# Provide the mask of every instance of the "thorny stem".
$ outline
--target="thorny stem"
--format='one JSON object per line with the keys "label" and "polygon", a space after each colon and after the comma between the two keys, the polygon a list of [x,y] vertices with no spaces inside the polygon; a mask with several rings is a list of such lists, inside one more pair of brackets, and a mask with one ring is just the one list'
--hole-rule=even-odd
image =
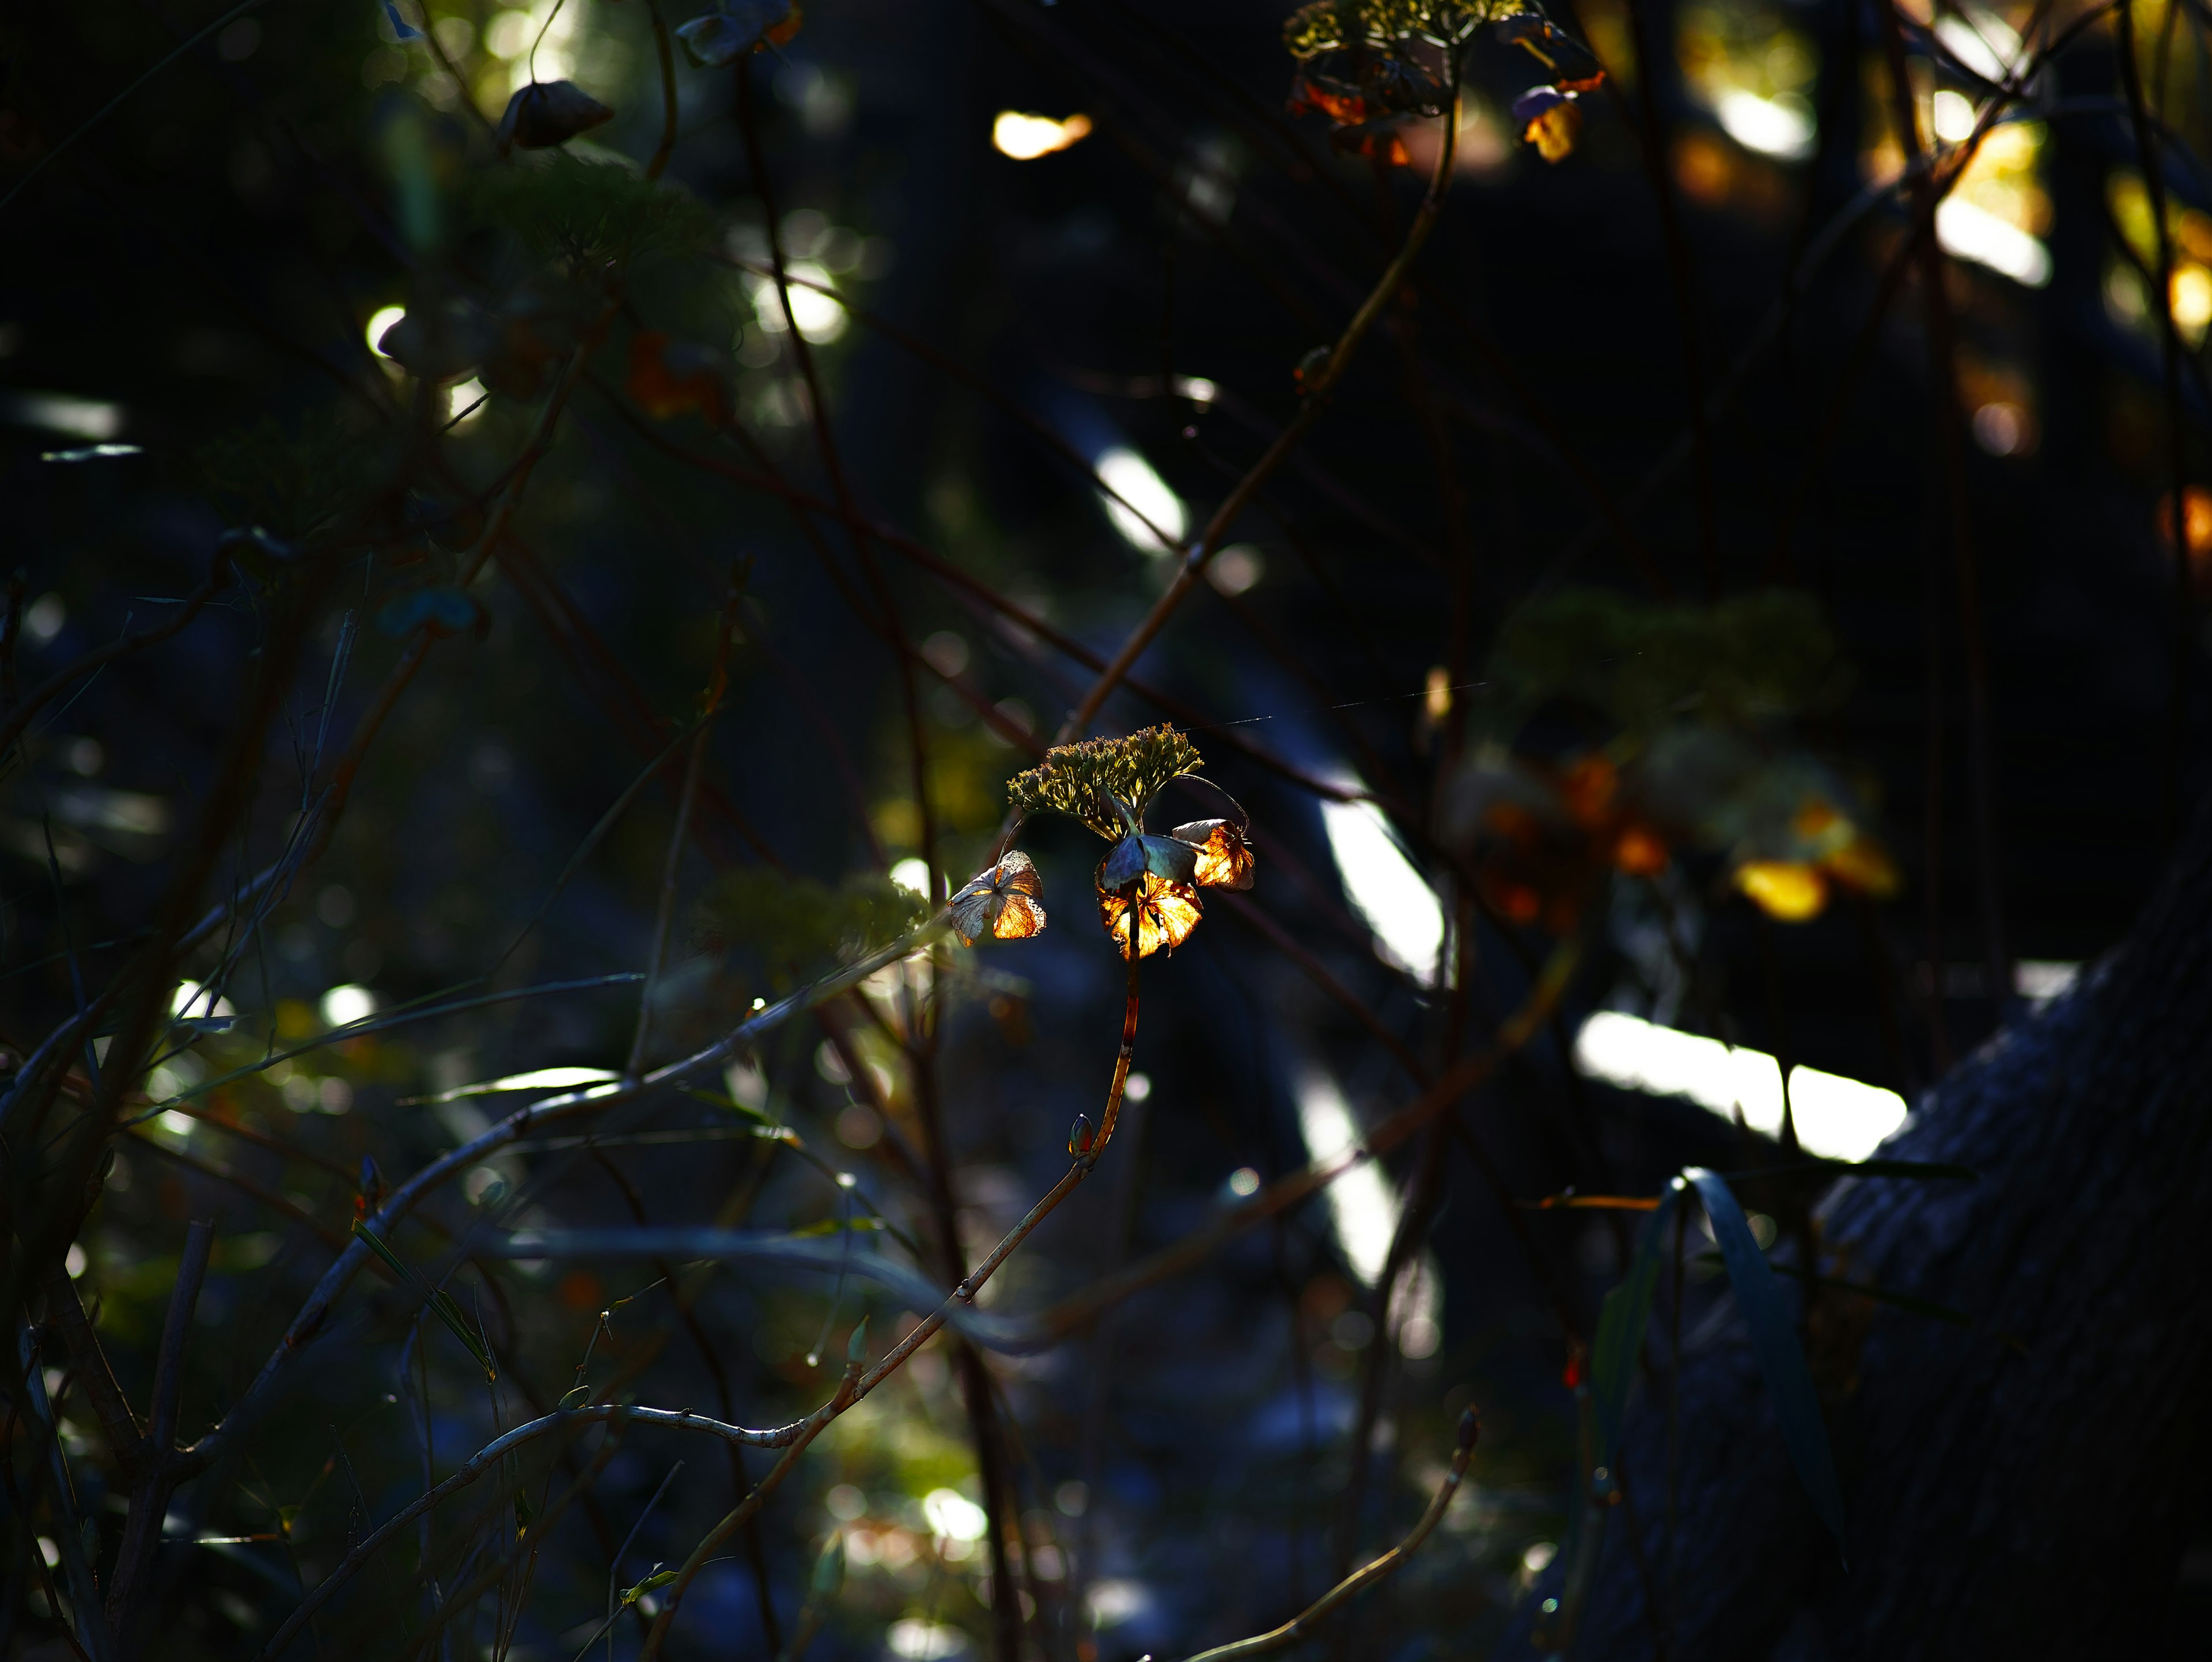
{"label": "thorny stem", "polygon": [[1479,1416],[1471,1405],[1461,1415],[1455,1449],[1450,1466],[1419,1521],[1397,1545],[1339,1582],[1299,1616],[1270,1632],[1195,1653],[1187,1662],[1224,1662],[1267,1653],[1290,1646],[1356,1593],[1397,1570],[1419,1547],[1443,1516],[1464,1476],[1479,1435]]}
{"label": "thorny stem", "polygon": [[1056,742],[1066,743],[1081,734],[1199,581],[1233,523],[1320,417],[1366,333],[1398,291],[1435,225],[1451,180],[1458,123],[1462,63],[1455,52],[1450,65],[1451,95],[1443,119],[1437,156],[1431,183],[1399,251],[1334,345],[1297,413],[1218,507],[1182,562],[1173,581],[1120,648],[1060,731]]}

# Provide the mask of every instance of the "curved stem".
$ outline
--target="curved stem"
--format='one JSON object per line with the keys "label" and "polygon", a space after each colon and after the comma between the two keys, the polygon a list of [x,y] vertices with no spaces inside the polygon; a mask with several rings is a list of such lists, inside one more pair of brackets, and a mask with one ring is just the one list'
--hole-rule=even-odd
{"label": "curved stem", "polygon": [[498,1468],[506,1456],[528,1442],[568,1427],[624,1422],[707,1432],[734,1446],[774,1447],[796,1438],[805,1423],[768,1432],[750,1430],[689,1412],[611,1403],[556,1411],[516,1427],[485,1446],[444,1480],[406,1506],[356,1545],[343,1562],[307,1594],[261,1651],[259,1662],[270,1662],[346,1580],[387,1542],[444,1499]]}
{"label": "curved stem", "polygon": [[1198,1653],[1187,1662],[1218,1662],[1267,1653],[1291,1644],[1356,1593],[1398,1569],[1425,1539],[1443,1517],[1464,1476],[1479,1434],[1479,1417],[1471,1405],[1461,1415],[1457,1443],[1451,1465],[1421,1519],[1399,1544],[1343,1580],[1294,1619],[1270,1632]]}
{"label": "curved stem", "polygon": [[945,1325],[953,1306],[971,1304],[981,1288],[1044,1217],[1090,1175],[1110,1141],[1123,1099],[1139,1014],[1139,958],[1130,958],[1122,1035],[1098,1133],[1088,1148],[1079,1152],[1068,1172],[953,1291],[945,1304],[921,1321],[872,1368],[863,1372],[857,1360],[850,1363],[835,1396],[798,1427],[784,1454],[753,1491],[701,1541],[684,1566],[641,1650],[639,1662],[650,1662],[658,1655],[690,1581],[730,1535],[752,1518],[793,1469],[805,1448],[826,1427],[907,1360]]}
{"label": "curved stem", "polygon": [[1067,743],[1083,732],[1200,579],[1233,522],[1319,418],[1363,338],[1401,285],[1437,221],[1451,179],[1460,107],[1460,62],[1455,52],[1451,64],[1451,92],[1431,181],[1399,251],[1335,343],[1299,411],[1212,514],[1172,582],[1126,641],[1061,729],[1056,742]]}

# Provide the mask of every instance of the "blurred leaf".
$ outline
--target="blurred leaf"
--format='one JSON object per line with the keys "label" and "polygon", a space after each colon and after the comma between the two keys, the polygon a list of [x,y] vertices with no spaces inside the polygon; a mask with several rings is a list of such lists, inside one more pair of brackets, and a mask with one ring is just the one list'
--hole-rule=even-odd
{"label": "blurred leaf", "polygon": [[1779,589],[1735,598],[1710,607],[1646,604],[1608,590],[1569,587],[1522,606],[1504,627],[1491,671],[1522,714],[1553,698],[1565,697],[1591,703],[1631,733],[1647,734],[1682,718],[1741,724],[1832,708],[1849,688],[1849,670],[1812,597]]}
{"label": "blurred leaf", "polygon": [[796,33],[798,16],[791,0],[725,0],[718,9],[679,27],[674,33],[694,66],[703,68],[725,68],[770,40],[779,45]]}
{"label": "blurred leaf", "polygon": [[460,634],[473,626],[478,616],[476,603],[458,588],[437,587],[409,591],[388,601],[377,613],[377,629],[389,636],[404,638],[427,624],[444,634]]}
{"label": "blurred leaf", "polygon": [[1724,1179],[1707,1168],[1692,1167],[1683,1174],[1698,1190],[1775,1408],[1785,1443],[1814,1509],[1836,1538],[1840,1553],[1845,1550],[1844,1508],[1826,1427],[1792,1321],[1775,1285],[1772,1270],[1753,1235],[1741,1208]]}
{"label": "blurred leaf", "polygon": [[1801,862],[1752,860],[1738,867],[1732,876],[1736,887],[1771,918],[1785,922],[1805,922],[1819,916],[1826,905],[1826,886],[1818,868]]}
{"label": "blurred leaf", "polygon": [[885,1228],[883,1220],[867,1216],[859,1216],[848,1221],[836,1218],[827,1219],[788,1231],[791,1239],[817,1238],[848,1232],[877,1232]]}
{"label": "blurred leaf", "polygon": [[722,945],[749,952],[774,969],[797,974],[842,957],[854,956],[896,939],[927,916],[928,906],[920,897],[877,874],[854,877],[836,889],[813,880],[756,867],[734,871],[723,877],[707,895],[702,908],[707,929]]}
{"label": "blurred leaf", "polygon": [[1515,100],[1511,113],[1516,121],[1521,124],[1523,141],[1534,145],[1544,161],[1556,163],[1571,153],[1579,137],[1582,118],[1573,94],[1555,87],[1543,87],[1527,92]]}
{"label": "blurred leaf", "polygon": [[811,1592],[816,1599],[834,1598],[842,1586],[846,1572],[847,1556],[842,1531],[834,1531],[825,1543],[817,1561],[811,1583]]}
{"label": "blurred leaf", "polygon": [[727,418],[729,368],[718,352],[696,344],[674,340],[659,332],[641,331],[631,338],[626,390],[644,412],[655,420],[667,420],[684,414],[698,413],[716,423]]}
{"label": "blurred leaf", "polygon": [[1684,1189],[1683,1180],[1676,1178],[1659,1198],[1641,1233],[1625,1277],[1606,1294],[1601,1306],[1591,1361],[1592,1387],[1596,1422],[1596,1465],[1611,1467],[1642,1345],[1669,1223]]}

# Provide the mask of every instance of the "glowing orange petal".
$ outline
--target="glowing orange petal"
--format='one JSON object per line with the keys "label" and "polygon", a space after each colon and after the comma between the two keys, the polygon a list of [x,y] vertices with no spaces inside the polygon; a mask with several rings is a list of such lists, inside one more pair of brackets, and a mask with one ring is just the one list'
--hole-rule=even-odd
{"label": "glowing orange petal", "polygon": [[1595,825],[1609,811],[1617,785],[1618,772],[1611,760],[1601,753],[1594,753],[1578,759],[1565,773],[1560,782],[1560,794],[1571,816],[1585,827]]}
{"label": "glowing orange petal", "polygon": [[1613,863],[1620,871],[1632,875],[1651,876],[1664,869],[1670,857],[1666,844],[1656,835],[1642,826],[1632,824],[1623,828],[1614,845]]}
{"label": "glowing orange petal", "polygon": [[1821,861],[1821,870],[1843,886],[1876,898],[1886,899],[1894,895],[1901,886],[1899,874],[1886,850],[1871,838],[1858,835],[1847,843],[1826,855]]}
{"label": "glowing orange petal", "polygon": [[1200,919],[1201,909],[1195,890],[1146,873],[1133,902],[1121,891],[1100,891],[1101,922],[1127,958],[1131,956],[1130,928],[1134,921],[1136,957],[1148,957],[1164,947],[1171,950],[1183,943]]}
{"label": "glowing orange petal", "polygon": [[1176,827],[1171,834],[1176,840],[1193,845],[1197,850],[1192,880],[1199,886],[1223,886],[1242,891],[1251,888],[1256,859],[1237,828],[1226,820],[1195,821]]}
{"label": "glowing orange petal", "polygon": [[1010,892],[1004,898],[1001,908],[993,927],[994,937],[1004,940],[1030,939],[1042,933],[1047,925],[1044,909],[1030,895]]}
{"label": "glowing orange petal", "polygon": [[1818,868],[1791,861],[1753,861],[1739,867],[1733,876],[1736,886],[1769,916],[1779,921],[1791,922],[1808,922],[1826,908],[1826,886]]}

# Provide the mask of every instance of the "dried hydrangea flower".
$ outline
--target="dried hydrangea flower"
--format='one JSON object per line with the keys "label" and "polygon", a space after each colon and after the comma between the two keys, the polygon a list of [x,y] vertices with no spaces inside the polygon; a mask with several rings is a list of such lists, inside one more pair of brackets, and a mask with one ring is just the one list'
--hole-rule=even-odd
{"label": "dried hydrangea flower", "polygon": [[971,946],[987,932],[1000,940],[1029,939],[1042,932],[1046,925],[1040,874],[1028,854],[1011,849],[993,867],[975,877],[952,896],[949,904],[954,928],[964,943]]}

